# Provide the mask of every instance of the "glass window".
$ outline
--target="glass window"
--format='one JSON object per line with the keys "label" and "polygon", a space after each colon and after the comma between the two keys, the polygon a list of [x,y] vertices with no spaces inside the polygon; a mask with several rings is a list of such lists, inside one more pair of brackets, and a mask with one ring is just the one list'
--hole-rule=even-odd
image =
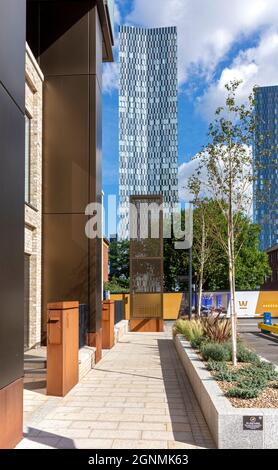
{"label": "glass window", "polygon": [[31,120],[29,116],[25,114],[25,202],[30,203],[30,163],[31,157],[30,159],[31,147]]}

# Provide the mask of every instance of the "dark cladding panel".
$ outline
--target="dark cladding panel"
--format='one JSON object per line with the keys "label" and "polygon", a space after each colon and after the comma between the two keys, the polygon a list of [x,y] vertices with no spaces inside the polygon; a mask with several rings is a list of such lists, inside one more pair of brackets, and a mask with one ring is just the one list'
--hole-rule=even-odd
{"label": "dark cladding panel", "polygon": [[89,160],[88,156],[89,150],[89,76],[71,76],[69,77],[49,77],[45,84],[44,137],[44,213],[84,213],[89,199],[88,177],[89,169]]}
{"label": "dark cladding panel", "polygon": [[89,74],[89,69],[88,59],[89,53],[89,39],[88,35],[89,25],[89,13],[92,2],[83,0],[58,1],[46,1],[40,2],[40,57],[39,61],[42,69],[47,75],[58,75]]}
{"label": "dark cladding panel", "polygon": [[[24,313],[24,116],[0,84],[0,218],[1,222],[0,239],[0,297],[1,301],[0,320],[0,389],[4,387],[23,376],[23,351],[24,329],[23,325]],[[2,65],[0,61],[0,73],[2,73]],[[10,42],[6,41],[7,47]]]}
{"label": "dark cladding panel", "polygon": [[24,89],[25,85],[24,79],[25,63],[25,59],[26,9],[26,4],[25,0],[0,0],[0,81],[24,113],[25,105]]}

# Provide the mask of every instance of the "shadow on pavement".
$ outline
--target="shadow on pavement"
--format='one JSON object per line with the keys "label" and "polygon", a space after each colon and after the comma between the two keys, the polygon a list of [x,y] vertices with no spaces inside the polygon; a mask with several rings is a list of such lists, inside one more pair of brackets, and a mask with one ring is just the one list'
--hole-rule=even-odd
{"label": "shadow on pavement", "polygon": [[158,340],[158,345],[164,384],[167,397],[169,411],[174,439],[177,441],[188,445],[188,447],[193,446],[208,448],[214,448],[214,444],[209,430],[193,391],[176,351],[174,343],[172,339]]}

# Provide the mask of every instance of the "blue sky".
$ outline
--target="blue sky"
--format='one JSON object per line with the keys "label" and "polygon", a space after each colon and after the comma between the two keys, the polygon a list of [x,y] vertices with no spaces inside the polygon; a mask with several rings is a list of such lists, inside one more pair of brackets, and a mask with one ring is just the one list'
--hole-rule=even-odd
{"label": "blue sky", "polygon": [[235,0],[228,2],[221,0],[115,0],[115,64],[104,64],[103,77],[103,188],[107,199],[108,194],[118,194],[118,73],[117,34],[119,23],[146,27],[177,26],[178,32],[179,96],[179,167],[180,185],[184,187],[184,180],[194,171],[194,164],[189,160],[201,150],[206,141],[207,128],[216,107],[223,103],[225,83],[235,78],[241,79],[240,98],[245,99],[255,85],[278,85],[278,15],[277,0]]}

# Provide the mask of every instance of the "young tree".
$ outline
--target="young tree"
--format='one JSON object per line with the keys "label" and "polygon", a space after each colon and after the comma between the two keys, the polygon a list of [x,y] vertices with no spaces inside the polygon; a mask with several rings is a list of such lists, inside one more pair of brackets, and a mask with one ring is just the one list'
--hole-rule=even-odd
{"label": "young tree", "polygon": [[110,280],[115,279],[129,280],[129,240],[124,240],[122,241],[112,241],[109,246],[109,276]]}
{"label": "young tree", "polygon": [[[202,247],[202,219],[205,218],[206,232],[205,236],[206,248],[205,246],[206,260],[203,272],[203,285],[205,289],[210,291],[225,290],[229,289],[228,264],[228,260],[222,244],[218,241],[220,234],[215,238],[215,226],[219,232],[222,232],[222,238],[226,238],[226,221],[216,201],[204,199],[202,201],[202,212],[198,206],[194,209],[194,230],[193,253],[193,267],[198,281],[202,267],[200,263]],[[271,273],[271,269],[269,265],[268,255],[264,252],[260,251],[259,242],[260,227],[252,222],[247,215],[240,213],[235,213],[238,221],[237,231],[238,235],[235,238],[235,251],[237,254],[235,262],[235,279],[236,289],[243,290],[257,290],[264,282],[266,277]]]}
{"label": "young tree", "polygon": [[201,190],[201,185],[200,181],[196,176],[192,176],[189,180],[188,185],[188,189],[193,198],[194,209],[193,218],[193,261],[195,276],[198,286],[198,298],[196,314],[199,318],[201,315],[201,311],[203,288],[205,282],[208,274],[211,261],[216,262],[215,239],[211,237],[210,228],[213,215],[214,204],[206,198],[202,197]]}
{"label": "young tree", "polygon": [[272,271],[269,263],[269,259],[266,252],[260,251],[259,246],[259,240],[260,228],[258,225],[251,223],[249,219],[243,214],[241,214],[241,220],[240,224],[241,228],[241,232],[236,243],[236,252],[239,246],[238,255],[236,258],[236,264],[235,268],[236,272],[236,288],[240,290],[257,290],[265,281],[266,277],[270,275]]}
{"label": "young tree", "polygon": [[[253,165],[251,149],[256,128],[256,121],[254,111],[254,94],[250,95],[246,104],[238,104],[236,100],[236,94],[240,85],[240,81],[233,81],[226,85],[227,94],[225,106],[217,109],[215,119],[209,126],[209,143],[200,155],[200,165],[197,171],[197,176],[209,197],[217,202],[225,221],[225,228],[224,232],[217,227],[217,220],[212,225],[215,238],[222,246],[227,256],[228,264],[230,299],[230,311],[232,323],[232,354],[233,364],[237,365],[237,315],[235,301],[235,272],[236,258],[241,248],[236,242],[240,235],[239,213],[245,213],[251,208],[252,200]],[[205,173],[206,177],[201,176]]]}
{"label": "young tree", "polygon": [[189,262],[188,257],[188,252],[183,250],[179,250],[175,249],[175,243],[176,239],[174,237],[170,238],[165,238],[164,241],[164,292],[174,292],[185,288],[184,282],[181,282],[181,276],[184,276],[188,271],[188,266]]}

